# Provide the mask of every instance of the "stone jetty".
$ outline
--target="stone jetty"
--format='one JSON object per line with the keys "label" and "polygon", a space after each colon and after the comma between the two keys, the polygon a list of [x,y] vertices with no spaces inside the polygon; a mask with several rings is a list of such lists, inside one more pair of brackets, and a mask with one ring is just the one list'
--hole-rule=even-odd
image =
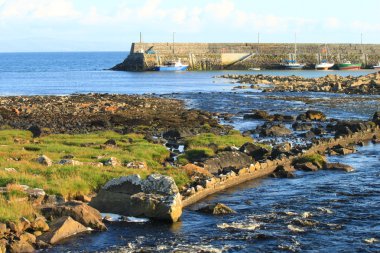
{"label": "stone jetty", "polygon": [[[305,91],[318,92],[327,92],[353,94],[361,94],[380,95],[380,72],[377,72],[356,77],[351,76],[327,75],[323,77],[313,78],[308,78],[297,76],[274,76],[258,74],[259,75],[238,75],[232,74],[220,76],[222,78],[232,79],[243,85],[234,87],[237,89],[258,89],[267,92],[301,92]],[[248,86],[245,84],[251,84]]]}

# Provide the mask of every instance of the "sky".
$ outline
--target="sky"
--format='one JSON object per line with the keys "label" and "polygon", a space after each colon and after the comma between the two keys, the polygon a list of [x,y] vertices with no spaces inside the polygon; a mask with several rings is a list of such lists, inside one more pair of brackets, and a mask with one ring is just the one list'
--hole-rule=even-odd
{"label": "sky", "polygon": [[300,0],[138,0],[0,0],[0,52],[33,52],[56,51],[129,51],[131,42],[138,42],[140,31],[144,42],[170,42],[175,31],[175,42],[257,42],[258,33],[260,33],[260,42],[294,42],[294,34],[297,33],[297,42],[340,43],[360,43],[362,33],[363,43],[380,43],[380,0],[320,0],[314,1]]}

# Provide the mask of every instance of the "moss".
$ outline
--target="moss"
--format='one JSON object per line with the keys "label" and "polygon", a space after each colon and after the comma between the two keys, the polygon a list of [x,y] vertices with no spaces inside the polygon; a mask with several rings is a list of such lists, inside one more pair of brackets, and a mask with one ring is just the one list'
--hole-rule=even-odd
{"label": "moss", "polygon": [[311,155],[305,155],[299,158],[294,160],[293,163],[294,164],[301,163],[305,163],[309,162],[320,168],[324,167],[326,164],[326,160],[324,156],[317,154],[313,154]]}

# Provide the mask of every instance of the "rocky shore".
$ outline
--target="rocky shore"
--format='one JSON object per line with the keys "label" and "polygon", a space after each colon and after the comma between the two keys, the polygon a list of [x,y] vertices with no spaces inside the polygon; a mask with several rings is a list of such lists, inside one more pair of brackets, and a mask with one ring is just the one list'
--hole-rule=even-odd
{"label": "rocky shore", "polygon": [[[234,74],[219,76],[222,78],[232,79],[243,85],[236,86],[235,89],[258,89],[267,92],[283,92],[287,91],[294,92],[301,92],[305,91],[318,92],[327,92],[351,94],[361,94],[380,95],[380,72],[370,74],[357,77],[349,76],[345,77],[337,75],[327,75],[323,77],[315,78],[308,78],[297,76],[272,76],[259,74],[257,75],[238,75]],[[249,86],[245,85],[247,84],[252,84]]]}
{"label": "rocky shore", "polygon": [[[30,252],[52,246],[70,236],[80,233],[86,233],[90,230],[105,231],[109,219],[99,212],[109,212],[127,216],[145,217],[168,222],[176,222],[181,219],[182,209],[214,193],[255,178],[266,176],[293,178],[295,170],[314,171],[322,169],[349,172],[355,169],[343,164],[327,163],[325,155],[343,155],[355,152],[355,145],[364,145],[368,141],[380,143],[380,112],[376,112],[371,120],[363,121],[346,121],[327,118],[323,112],[312,110],[305,111],[296,117],[255,110],[244,115],[244,121],[258,120],[263,123],[256,128],[240,133],[229,126],[220,124],[218,119],[225,119],[228,115],[186,109],[179,100],[140,96],[97,94],[90,95],[11,97],[0,97],[0,124],[3,130],[16,129],[28,130],[33,137],[18,131],[19,136],[7,131],[3,136],[4,144],[0,151],[4,158],[1,162],[0,175],[4,180],[0,181],[0,204],[25,209],[24,216],[0,221],[0,252]],[[212,214],[233,213],[229,208],[219,204],[202,210]],[[107,135],[97,140],[95,134],[111,130],[118,134],[105,141]],[[165,152],[148,154],[152,150],[164,148]],[[74,181],[74,185],[55,185],[67,181]],[[69,139],[77,133],[83,134],[73,140]],[[42,150],[47,152],[55,158],[51,160]],[[68,194],[60,193],[61,188],[66,188]],[[175,179],[183,179],[181,186]],[[277,141],[276,137],[282,137],[282,142]],[[110,155],[121,155],[119,159]],[[93,138],[91,143],[86,136]],[[88,190],[86,184],[92,185]]]}

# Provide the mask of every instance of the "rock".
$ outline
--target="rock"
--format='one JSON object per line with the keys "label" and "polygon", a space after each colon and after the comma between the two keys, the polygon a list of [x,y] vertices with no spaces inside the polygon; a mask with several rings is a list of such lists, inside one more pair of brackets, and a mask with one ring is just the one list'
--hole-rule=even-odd
{"label": "rock", "polygon": [[255,161],[259,161],[267,158],[270,154],[270,150],[266,148],[262,145],[253,143],[247,142],[240,147],[239,151],[244,153],[254,158]]}
{"label": "rock", "polygon": [[325,121],[326,119],[326,117],[324,113],[319,111],[313,110],[308,110],[306,113],[306,118],[313,121]]}
{"label": "rock", "polygon": [[292,148],[290,143],[286,142],[284,143],[279,144],[275,145],[272,149],[271,156],[273,159],[279,158],[286,157],[292,154],[291,149]]}
{"label": "rock", "polygon": [[237,212],[235,211],[229,207],[221,203],[216,203],[214,204],[210,204],[206,206],[199,209],[197,210],[200,212],[217,215],[230,214],[234,214]]}
{"label": "rock", "polygon": [[298,163],[294,165],[295,169],[299,170],[308,171],[317,171],[318,169],[318,167],[312,163],[311,162],[307,162],[305,163]]}
{"label": "rock", "polygon": [[6,233],[7,233],[7,227],[5,223],[0,223],[0,236]]}
{"label": "rock", "polygon": [[111,167],[121,166],[121,164],[117,158],[113,157],[110,158],[104,162],[104,165],[107,166],[113,166]]}
{"label": "rock", "polygon": [[311,123],[307,123],[295,122],[292,126],[293,130],[298,131],[307,131],[312,129],[313,125]]}
{"label": "rock", "polygon": [[268,120],[272,117],[265,111],[259,110],[257,110],[253,113],[250,114],[246,114],[242,117],[245,119],[257,119],[264,120]]}
{"label": "rock", "polygon": [[36,241],[36,236],[30,233],[26,232],[22,233],[24,234],[21,234],[19,238],[20,238],[20,241],[25,242],[27,242],[33,245]]}
{"label": "rock", "polygon": [[213,174],[216,174],[221,171],[226,170],[234,169],[239,170],[245,167],[248,167],[251,163],[251,157],[250,157],[244,153],[236,151],[222,151],[224,152],[219,152],[215,157],[211,158],[208,159],[204,161],[204,168]]}
{"label": "rock", "polygon": [[146,180],[142,180],[138,175],[133,175],[114,179],[108,182],[91,201],[90,205],[102,212],[109,213],[113,213],[126,216],[133,216],[137,217],[141,216],[160,220],[164,220],[172,222],[177,222],[182,213],[182,207],[181,196],[177,187],[173,179],[170,177],[157,174],[151,174]]}
{"label": "rock", "polygon": [[163,138],[167,140],[176,140],[181,139],[187,137],[193,136],[194,134],[189,130],[191,129],[184,128],[181,128],[177,129],[173,129],[169,130],[163,134]]}
{"label": "rock", "polygon": [[184,166],[181,167],[181,169],[183,169],[189,177],[195,177],[193,176],[202,177],[211,177],[212,175],[209,171],[203,168],[198,166],[191,163],[189,163]]}
{"label": "rock", "polygon": [[134,162],[130,162],[124,165],[128,168],[134,169],[147,170],[148,168],[147,164],[144,162],[132,161]]}
{"label": "rock", "polygon": [[374,113],[372,120],[376,125],[380,125],[380,111],[378,111]]}
{"label": "rock", "polygon": [[11,229],[10,230],[18,235],[20,235],[31,226],[31,225],[30,221],[23,217],[21,218],[20,218],[18,222],[11,222],[13,221],[8,222],[7,226]]}
{"label": "rock", "polygon": [[37,138],[41,136],[42,132],[41,128],[35,125],[28,128],[28,129],[31,133],[32,131],[33,138]]}
{"label": "rock", "polygon": [[25,241],[15,241],[11,243],[9,247],[11,253],[31,253],[35,252],[35,250],[33,246],[29,243]]}
{"label": "rock", "polygon": [[283,165],[279,165],[272,174],[272,177],[279,178],[295,178],[295,174],[293,173],[294,169],[294,168],[290,166],[284,167]]}
{"label": "rock", "polygon": [[279,124],[274,124],[272,125],[265,125],[261,127],[260,136],[266,137],[281,136],[286,136],[291,134],[293,132],[284,126],[285,125]]}
{"label": "rock", "polygon": [[49,225],[47,223],[45,218],[43,217],[37,217],[31,224],[31,228],[36,231],[40,231],[45,232],[49,231]]}
{"label": "rock", "polygon": [[104,143],[104,144],[108,146],[117,146],[116,140],[114,139],[110,139],[108,140]]}
{"label": "rock", "polygon": [[354,168],[348,165],[340,163],[327,163],[324,168],[324,169],[331,170],[338,170],[343,171],[350,172],[354,171]]}
{"label": "rock", "polygon": [[71,217],[67,216],[63,216],[53,221],[50,227],[51,229],[50,231],[46,233],[39,237],[39,239],[47,243],[54,244],[55,244],[64,239],[77,234],[87,231],[87,228],[78,222],[72,219]]}
{"label": "rock", "polygon": [[5,239],[0,239],[0,253],[7,253],[6,249],[7,245],[7,240]]}
{"label": "rock", "polygon": [[313,133],[315,132],[309,131],[308,132],[300,134],[300,136],[308,140],[315,138],[317,136]]}
{"label": "rock", "polygon": [[55,206],[51,206],[45,207],[41,209],[42,214],[50,219],[59,218],[65,216],[69,216],[84,225],[93,229],[102,231],[107,230],[106,226],[102,223],[102,217],[99,211],[88,205],[79,201],[71,201]]}
{"label": "rock", "polygon": [[41,155],[41,156],[37,158],[37,162],[40,164],[47,166],[52,166],[53,163],[51,159],[44,155]]}
{"label": "rock", "polygon": [[17,170],[14,168],[4,168],[4,171],[12,173],[17,173]]}
{"label": "rock", "polygon": [[63,159],[59,161],[59,164],[62,165],[79,166],[83,165],[83,162],[78,161],[71,159]]}

